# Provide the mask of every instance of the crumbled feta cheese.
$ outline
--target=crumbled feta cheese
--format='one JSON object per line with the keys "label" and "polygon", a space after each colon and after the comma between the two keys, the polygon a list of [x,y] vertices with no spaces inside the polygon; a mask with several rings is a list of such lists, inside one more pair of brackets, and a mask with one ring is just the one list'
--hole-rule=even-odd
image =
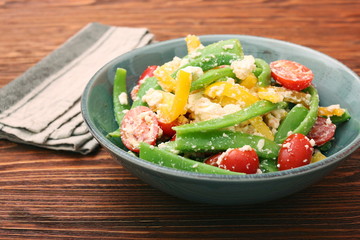
{"label": "crumbled feta cheese", "polygon": [[155,90],[152,88],[150,88],[142,98],[142,101],[147,103],[148,104],[150,108],[152,108],[158,105],[161,101],[163,97],[163,96],[160,91],[156,90]]}
{"label": "crumbled feta cheese", "polygon": [[264,139],[260,139],[257,144],[257,148],[260,150],[262,150],[265,144],[265,140]]}
{"label": "crumbled feta cheese", "polygon": [[332,122],[330,118],[328,117],[326,120],[326,124],[328,125],[332,124]]}
{"label": "crumbled feta cheese", "polygon": [[195,80],[197,79],[204,74],[203,69],[199,67],[188,66],[186,67],[180,70],[182,70],[192,74],[192,79]]}
{"label": "crumbled feta cheese", "polygon": [[126,92],[122,92],[118,97],[120,104],[124,105],[128,104],[128,97]]}
{"label": "crumbled feta cheese", "polygon": [[249,145],[245,145],[240,148],[239,149],[239,150],[244,151],[251,151],[253,148]]}
{"label": "crumbled feta cheese", "polygon": [[192,168],[196,168],[200,165],[197,163],[196,163],[192,165]]}
{"label": "crumbled feta cheese", "polygon": [[232,44],[229,44],[225,45],[222,47],[224,50],[233,49],[234,47],[234,45]]}
{"label": "crumbled feta cheese", "polygon": [[231,63],[231,67],[237,78],[238,77],[240,79],[245,79],[252,71],[256,69],[255,60],[253,56],[251,55],[245,55],[243,59],[239,60],[236,60]]}
{"label": "crumbled feta cheese", "polygon": [[220,104],[212,102],[209,98],[203,96],[201,92],[197,92],[197,93],[190,94],[188,100],[187,109],[191,112],[195,122],[203,121],[221,117],[227,114],[233,113],[240,110],[240,106],[233,104],[229,104],[222,107]]}

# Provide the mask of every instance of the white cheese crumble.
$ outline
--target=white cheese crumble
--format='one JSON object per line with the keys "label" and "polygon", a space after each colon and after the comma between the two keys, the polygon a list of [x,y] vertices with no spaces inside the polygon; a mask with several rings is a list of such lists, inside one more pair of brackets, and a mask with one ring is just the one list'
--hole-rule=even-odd
{"label": "white cheese crumble", "polygon": [[310,139],[309,141],[311,145],[311,146],[315,146],[316,144],[314,139]]}
{"label": "white cheese crumble", "polygon": [[225,45],[222,47],[224,50],[233,49],[234,47],[234,45],[232,44],[229,44]]}
{"label": "white cheese crumble", "polygon": [[233,61],[231,64],[231,67],[237,78],[242,79],[242,80],[249,76],[250,73],[256,69],[255,60],[253,56],[251,55],[247,55],[242,59]]}
{"label": "white cheese crumble", "polygon": [[265,144],[265,140],[264,139],[260,139],[257,144],[257,148],[260,150],[262,150]]}
{"label": "white cheese crumble", "polygon": [[190,66],[188,66],[186,67],[182,69],[180,69],[184,71],[192,74],[192,79],[195,80],[197,79],[205,73],[203,72],[202,68],[198,67]]}
{"label": "white cheese crumble", "polygon": [[239,149],[239,150],[244,151],[251,151],[253,148],[249,145],[245,145],[240,148]]}
{"label": "white cheese crumble", "polygon": [[197,93],[190,94],[189,97],[188,101],[187,108],[192,114],[193,120],[195,122],[203,121],[221,117],[227,114],[233,113],[240,110],[241,109],[239,105],[231,104],[225,105],[223,108],[220,104],[212,102],[209,98],[203,96],[201,92],[197,92]]}
{"label": "white cheese crumble", "polygon": [[152,88],[150,88],[142,98],[142,101],[147,103],[151,109],[152,108],[153,108],[159,104],[162,100],[163,96],[160,91],[155,90]]}
{"label": "white cheese crumble", "polygon": [[120,104],[124,105],[128,104],[128,96],[126,92],[122,92],[118,97]]}

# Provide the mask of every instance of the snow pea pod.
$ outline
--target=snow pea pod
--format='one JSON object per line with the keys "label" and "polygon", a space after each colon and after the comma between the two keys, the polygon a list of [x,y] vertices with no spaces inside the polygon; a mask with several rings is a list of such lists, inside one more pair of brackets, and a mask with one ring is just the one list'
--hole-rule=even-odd
{"label": "snow pea pod", "polygon": [[257,116],[262,115],[276,109],[283,108],[287,107],[287,103],[283,102],[275,103],[265,100],[261,100],[256,102],[248,107],[233,113],[225,115],[221,117],[212,119],[205,121],[187,124],[182,125],[174,127],[173,128],[176,132],[178,134],[193,132],[200,132],[209,131],[222,128],[233,126]]}
{"label": "snow pea pod", "polygon": [[341,116],[331,116],[330,118],[332,122],[332,123],[337,124],[339,124],[349,120],[351,117],[351,116],[348,110],[346,108],[345,111]]}
{"label": "snow pea pod", "polygon": [[176,78],[176,75],[179,70],[188,66],[201,67],[205,71],[223,65],[230,65],[233,60],[242,59],[244,55],[242,47],[240,41],[237,39],[229,39],[210,44],[203,48],[193,52],[182,59],[188,63],[183,65],[173,73],[170,75],[174,78]]}
{"label": "snow pea pod", "polygon": [[260,164],[259,168],[261,169],[262,173],[274,172],[278,171],[277,164],[277,163],[276,159],[265,159],[261,161]]}
{"label": "snow pea pod", "polygon": [[176,149],[182,152],[213,152],[224,151],[230,148],[240,148],[246,145],[251,146],[257,153],[259,157],[268,159],[272,159],[277,157],[280,148],[278,144],[266,138],[260,136],[227,130],[212,130],[214,131],[202,132],[190,132],[178,134],[176,136],[175,145],[176,143],[175,150]]}
{"label": "snow pea pod", "polygon": [[309,111],[305,118],[304,119],[297,128],[293,130],[293,133],[300,133],[306,135],[308,134],[315,123],[317,116],[319,104],[319,96],[317,91],[315,87],[312,85],[305,89],[306,93],[307,92],[311,95],[310,102]]}
{"label": "snow pea pod", "polygon": [[255,62],[256,67],[261,69],[261,73],[257,75],[258,79],[258,86],[263,87],[269,86],[271,82],[271,70],[267,62],[262,59],[256,57]]}
{"label": "snow pea pod", "polygon": [[305,118],[308,114],[309,110],[301,104],[297,104],[290,110],[286,117],[281,123],[274,137],[274,141],[278,143],[282,143],[287,137],[289,132],[293,132],[300,124]]}
{"label": "snow pea pod", "polygon": [[138,106],[147,106],[147,104],[146,103],[142,101],[142,97],[145,95],[148,90],[152,88],[156,90],[160,90],[161,88],[158,82],[157,78],[153,77],[149,77],[148,79],[147,77],[141,85],[137,94],[137,96],[135,100],[133,102],[131,106],[131,110],[132,109]]}
{"label": "snow pea pod", "polygon": [[224,68],[212,69],[206,72],[196,80],[192,82],[191,87],[191,91],[197,90],[203,88],[220,79],[225,77],[236,78],[236,77],[231,68],[227,67]]}
{"label": "snow pea pod", "polygon": [[124,111],[125,110],[129,109],[130,107],[128,103],[126,87],[126,76],[127,72],[125,69],[121,68],[117,68],[114,79],[113,92],[113,101],[115,118],[120,127],[121,123],[121,122],[125,114]]}
{"label": "snow pea pod", "polygon": [[196,161],[186,158],[165,150],[150,145],[146,143],[142,142],[140,145],[140,153],[139,157],[150,162],[163,166],[171,168],[193,172],[209,174],[237,175],[244,175],[244,173],[233,172],[206,164],[201,162]]}

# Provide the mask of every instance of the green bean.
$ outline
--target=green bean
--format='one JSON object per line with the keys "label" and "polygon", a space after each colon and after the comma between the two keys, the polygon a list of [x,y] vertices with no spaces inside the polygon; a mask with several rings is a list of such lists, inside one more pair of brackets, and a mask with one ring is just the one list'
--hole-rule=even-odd
{"label": "green bean", "polygon": [[260,74],[257,75],[258,79],[258,86],[262,87],[266,87],[270,85],[271,81],[271,70],[268,64],[268,63],[263,60],[259,58],[256,58],[255,61],[255,65],[262,70]]}
{"label": "green bean", "polygon": [[206,72],[196,80],[192,82],[191,87],[191,91],[197,90],[203,88],[220,79],[224,77],[236,78],[236,77],[231,68],[227,67],[223,68],[215,69],[212,69]]}
{"label": "green bean", "polygon": [[160,84],[159,86],[157,78],[153,77],[149,77],[148,79],[147,77],[141,85],[137,94],[137,96],[135,100],[133,102],[131,106],[131,110],[132,109],[138,106],[147,106],[146,102],[144,102],[142,101],[142,97],[145,95],[148,90],[152,88],[156,90],[157,90],[161,89]]}
{"label": "green bean", "polygon": [[332,123],[337,124],[339,124],[349,120],[351,117],[351,116],[348,110],[346,108],[345,111],[341,116],[331,116],[330,118],[332,122]]}
{"label": "green bean", "polygon": [[290,110],[286,117],[282,122],[279,127],[274,137],[274,141],[278,143],[282,143],[287,137],[289,132],[293,132],[300,124],[305,118],[308,114],[309,110],[301,104],[297,104]]}
{"label": "green bean", "polygon": [[259,168],[261,169],[262,173],[274,172],[278,171],[277,162],[277,160],[275,159],[263,159],[265,160],[261,160]]}
{"label": "green bean", "polygon": [[325,152],[331,149],[332,145],[332,141],[329,141],[320,146],[318,148],[321,152]]}
{"label": "green bean", "polygon": [[256,77],[258,77],[262,72],[262,68],[258,67],[256,67],[256,68],[253,72]]}
{"label": "green bean", "polygon": [[237,175],[243,175],[244,173],[233,172],[213,166],[200,162],[189,159],[178,155],[169,151],[161,149],[157,147],[152,146],[146,143],[142,142],[140,145],[140,150],[139,157],[150,162],[163,166],[171,168],[193,172],[209,174]]}
{"label": "green bean", "polygon": [[310,86],[304,90],[309,93],[311,95],[310,102],[310,108],[308,113],[304,119],[296,129],[294,129],[293,133],[300,133],[306,135],[307,135],[315,123],[317,118],[319,102],[319,98],[318,93],[315,87],[313,86]]}
{"label": "green bean", "polygon": [[214,131],[202,132],[190,132],[178,134],[177,133],[175,143],[177,147],[174,148],[182,152],[213,152],[224,151],[230,148],[240,148],[246,145],[251,146],[257,153],[259,157],[263,158],[272,159],[277,157],[280,148],[278,144],[266,138],[260,136],[227,130],[212,130]]}
{"label": "green bean", "polygon": [[288,105],[284,102],[275,103],[265,100],[261,100],[256,102],[248,107],[233,113],[225,115],[221,117],[212,119],[205,121],[187,124],[182,125],[173,127],[177,134],[192,132],[196,132],[209,131],[222,128],[233,126],[257,116],[262,115],[276,109],[284,108]]}
{"label": "green bean", "polygon": [[204,72],[215,67],[223,65],[230,65],[233,60],[242,59],[244,55],[240,41],[237,39],[228,39],[211,44],[188,55],[183,58],[189,62],[183,65],[171,75],[174,79],[178,71],[179,70],[188,66],[201,67]]}
{"label": "green bean", "polygon": [[124,111],[125,110],[129,109],[130,107],[127,101],[121,102],[119,98],[121,94],[125,94],[126,98],[127,98],[126,83],[126,76],[127,72],[125,69],[121,68],[117,68],[114,79],[113,92],[113,101],[115,118],[119,126],[121,125],[121,122],[125,114]]}

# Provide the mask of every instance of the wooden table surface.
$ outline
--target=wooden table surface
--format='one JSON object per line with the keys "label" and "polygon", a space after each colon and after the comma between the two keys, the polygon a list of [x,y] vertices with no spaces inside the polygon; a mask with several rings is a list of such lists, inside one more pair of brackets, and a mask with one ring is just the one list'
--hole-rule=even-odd
{"label": "wooden table surface", "polygon": [[[0,140],[0,239],[196,239],[226,238],[241,239],[360,239],[360,150],[356,151],[332,173],[316,184],[300,192],[286,198],[258,205],[238,206],[216,206],[194,203],[175,198],[149,186],[130,174],[119,165],[102,149],[92,154],[84,156],[76,153],[55,151]],[[154,0],[109,0],[103,1],[97,0],[0,0],[0,87],[4,86],[59,46],[89,22],[100,22],[105,24],[148,28],[159,41],[182,37],[188,34],[246,34],[281,39],[316,49],[342,62],[360,75],[360,2],[356,0],[275,0],[213,1],[197,0],[166,1]]]}

